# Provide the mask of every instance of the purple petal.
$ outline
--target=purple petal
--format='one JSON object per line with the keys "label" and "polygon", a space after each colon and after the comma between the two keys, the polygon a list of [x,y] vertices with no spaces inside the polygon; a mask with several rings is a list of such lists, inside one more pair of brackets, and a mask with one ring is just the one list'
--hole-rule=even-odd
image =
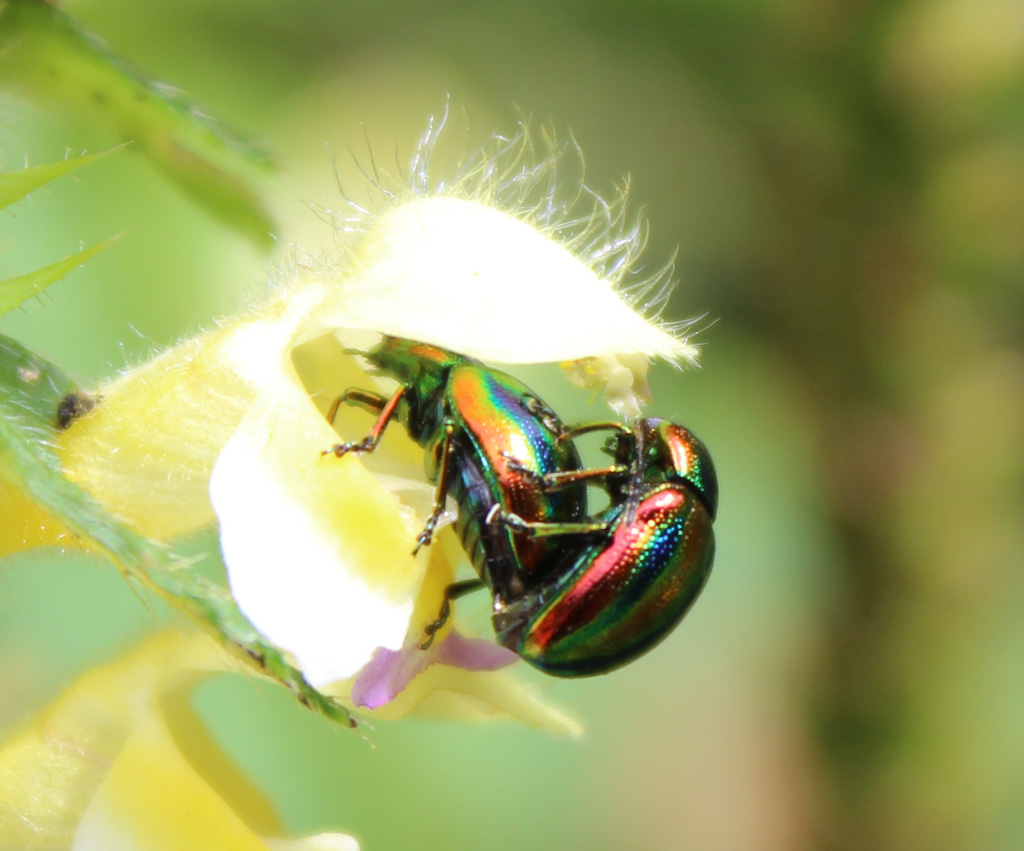
{"label": "purple petal", "polygon": [[375,650],[370,662],[360,671],[353,684],[351,698],[355,706],[374,709],[389,703],[406,687],[413,678],[432,664],[437,663],[475,671],[492,671],[507,666],[518,659],[517,654],[486,640],[465,638],[453,630],[447,636],[425,651],[413,644],[398,651],[381,648]]}
{"label": "purple petal", "polygon": [[439,663],[471,670],[497,670],[510,664],[518,659],[518,654],[488,640],[467,638],[453,630],[445,638],[438,650],[438,659]]}

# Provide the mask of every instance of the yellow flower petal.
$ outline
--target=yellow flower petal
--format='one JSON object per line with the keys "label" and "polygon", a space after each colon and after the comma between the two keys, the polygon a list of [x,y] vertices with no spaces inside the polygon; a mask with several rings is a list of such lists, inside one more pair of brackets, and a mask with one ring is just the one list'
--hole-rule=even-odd
{"label": "yellow flower petal", "polygon": [[100,401],[88,416],[77,420],[56,438],[66,475],[99,500],[110,511],[147,536],[167,541],[212,523],[215,519],[208,495],[209,479],[215,462],[262,385],[278,380],[294,346],[322,294],[308,292],[270,299],[251,312],[174,347],[103,386],[98,393]]}
{"label": "yellow flower petal", "polygon": [[193,713],[189,689],[205,672],[231,667],[230,659],[204,635],[171,632],[153,637],[116,662],[87,673],[0,748],[0,848],[70,848],[74,851],[133,849],[274,849],[278,851],[358,851],[356,840],[341,834],[326,834],[301,840],[262,839],[281,830],[270,803],[226,758]]}
{"label": "yellow flower petal", "polygon": [[152,712],[145,715],[130,737],[86,810],[75,834],[72,851],[116,851],[126,849],[153,851],[208,848],[262,851],[266,846],[242,821],[182,757],[158,713]]}
{"label": "yellow flower petal", "polygon": [[145,713],[159,685],[179,663],[185,647],[182,637],[176,633],[157,637],[114,664],[94,670],[81,678],[47,709],[7,739],[0,751],[0,847],[67,847],[76,824],[131,731]]}
{"label": "yellow flower petal", "polygon": [[76,421],[56,438],[66,475],[98,499],[104,506],[146,536],[167,540],[212,523],[214,518],[207,493],[210,473],[218,455],[256,392],[254,386],[243,380],[223,352],[237,326],[213,331],[177,346],[111,382],[100,390],[100,402],[88,416]]}

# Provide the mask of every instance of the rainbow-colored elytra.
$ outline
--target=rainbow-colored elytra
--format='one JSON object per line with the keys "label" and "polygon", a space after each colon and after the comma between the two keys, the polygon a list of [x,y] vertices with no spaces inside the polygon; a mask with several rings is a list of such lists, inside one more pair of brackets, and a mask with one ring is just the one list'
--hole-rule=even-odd
{"label": "rainbow-colored elytra", "polygon": [[651,418],[640,421],[645,431],[644,442],[656,458],[647,462],[647,474],[653,478],[657,477],[689,486],[703,502],[713,520],[717,514],[718,492],[717,474],[709,452],[702,442],[686,427],[660,418]]}
{"label": "rainbow-colored elytra", "polygon": [[555,580],[538,595],[540,602],[515,645],[518,653],[533,665],[549,673],[570,677],[607,672],[634,660],[664,638],[677,625],[698,596],[710,573],[714,551],[712,519],[701,501],[690,491],[672,484],[662,484],[639,499],[631,521],[624,503],[612,508],[605,518],[613,531],[609,540],[584,545],[560,564]]}
{"label": "rainbow-colored elytra", "polygon": [[567,550],[546,585],[494,616],[500,642],[546,673],[562,676],[583,676],[611,671],[642,655],[671,632],[696,600],[710,575],[715,550],[712,526],[718,499],[717,479],[709,451],[687,428],[654,417],[636,422],[632,438],[620,434],[615,455],[621,460],[633,457],[633,474],[607,483],[613,504],[599,517],[609,528],[606,538],[579,541]]}
{"label": "rainbow-colored elytra", "polygon": [[[571,441],[557,442],[561,424],[547,415],[543,418],[527,408],[524,399],[534,398],[522,383],[506,374],[467,363],[455,366],[451,371],[445,396],[450,416],[467,445],[456,463],[457,479],[465,484],[451,488],[450,494],[459,502],[460,513],[475,518],[471,529],[464,523],[456,525],[461,533],[486,536],[502,530],[485,529],[479,523],[497,503],[506,511],[547,523],[574,522],[582,520],[585,513],[585,486],[577,485],[563,491],[549,492],[538,486],[538,477],[555,470],[578,469],[581,463],[575,446]],[[548,540],[512,535],[510,541],[514,552],[517,577],[529,583],[529,578],[543,575],[553,554],[554,544]],[[489,482],[486,496],[469,485],[475,473],[461,469],[466,463],[476,467]]]}

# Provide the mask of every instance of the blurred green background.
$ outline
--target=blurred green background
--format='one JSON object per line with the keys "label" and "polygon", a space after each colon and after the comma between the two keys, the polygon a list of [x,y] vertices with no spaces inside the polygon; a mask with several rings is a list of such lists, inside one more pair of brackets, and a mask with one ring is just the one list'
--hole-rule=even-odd
{"label": "blurred green background", "polygon": [[[0,280],[126,229],[124,240],[0,324],[0,329],[54,360],[86,387],[198,329],[260,291],[268,264],[291,241],[314,251],[332,236],[304,204],[337,204],[335,170],[356,202],[372,197],[347,152],[371,146],[381,163],[406,163],[429,117],[450,103],[471,144],[513,129],[520,111],[575,137],[585,154],[588,183],[605,193],[626,173],[650,220],[650,264],[680,250],[669,318],[700,317],[701,370],[654,369],[655,413],[686,423],[709,444],[719,468],[722,501],[715,572],[703,597],[679,629],[653,653],[610,677],[566,683],[523,672],[549,699],[575,713],[588,731],[583,742],[558,740],[513,723],[473,727],[418,720],[378,725],[361,739],[303,711],[285,692],[235,677],[209,683],[196,700],[245,770],[272,795],[291,831],[347,830],[369,848],[757,849],[1021,849],[1024,841],[1024,9],[1018,0],[836,0],[523,2],[185,0],[162,4],[76,0],[66,10],[147,74],[170,82],[272,154],[280,169],[260,186],[278,222],[280,243],[269,258],[186,198],[130,149],[35,193],[0,222]],[[109,564],[34,554],[18,557],[0,575],[0,724],[13,724],[50,699],[73,675],[109,657],[155,623],[159,607],[134,595]],[[0,101],[0,153],[7,168],[118,142],[90,123],[5,98]],[[569,420],[586,414],[586,400],[553,371],[531,369],[528,381]],[[487,634],[486,601],[460,607],[460,621]]]}

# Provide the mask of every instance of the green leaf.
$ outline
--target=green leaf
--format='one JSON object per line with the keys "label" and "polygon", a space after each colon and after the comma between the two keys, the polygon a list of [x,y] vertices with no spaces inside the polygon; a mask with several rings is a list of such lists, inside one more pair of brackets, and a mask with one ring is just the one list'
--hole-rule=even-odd
{"label": "green leaf", "polygon": [[105,156],[115,149],[69,157],[62,160],[17,170],[0,173],[0,210],[20,200],[35,189],[79,167],[90,163]]}
{"label": "green leaf", "polygon": [[79,392],[63,372],[9,338],[0,335],[0,476],[20,491],[29,495],[37,504],[96,549],[107,554],[129,579],[149,589],[211,631],[224,643],[239,650],[269,676],[287,686],[301,703],[350,728],[356,723],[346,709],[310,686],[281,650],[262,638],[239,610],[227,590],[188,570],[189,563],[165,545],[140,535],[116,517],[106,512],[91,496],[63,476],[59,458],[53,448],[58,411],[70,396]]}
{"label": "green leaf", "polygon": [[101,42],[81,29],[53,3],[36,0],[9,0],[0,7],[0,83],[14,86],[63,110],[77,110],[108,126],[119,140],[130,141],[185,191],[215,215],[262,246],[269,246],[274,225],[257,195],[238,172],[243,169],[267,170],[271,163],[264,154],[242,143],[171,89],[146,79],[117,57]]}
{"label": "green leaf", "polygon": [[2,315],[43,290],[50,284],[58,280],[93,256],[107,247],[121,237],[114,237],[99,244],[72,254],[60,261],[29,273],[0,282],[0,315]]}

